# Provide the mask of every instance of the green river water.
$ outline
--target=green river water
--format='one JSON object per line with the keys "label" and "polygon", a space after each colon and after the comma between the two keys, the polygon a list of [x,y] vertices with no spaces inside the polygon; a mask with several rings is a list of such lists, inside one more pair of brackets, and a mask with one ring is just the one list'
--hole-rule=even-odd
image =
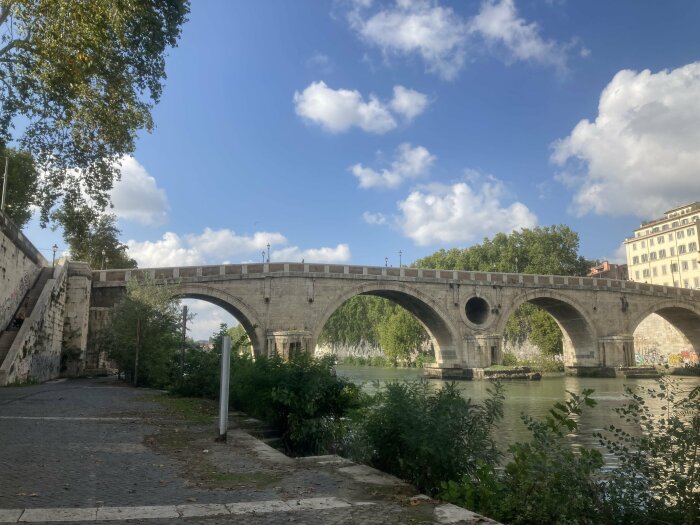
{"label": "green river water", "polygon": [[[494,436],[497,443],[504,452],[508,445],[514,441],[529,439],[529,435],[520,417],[524,413],[537,417],[544,417],[555,402],[566,400],[568,391],[578,393],[587,388],[594,390],[593,398],[598,402],[596,407],[585,409],[579,420],[579,428],[571,437],[573,445],[597,446],[598,442],[593,433],[601,430],[612,424],[633,432],[635,431],[619,419],[614,409],[625,403],[624,390],[626,385],[654,386],[657,381],[648,379],[623,379],[582,378],[562,376],[545,377],[539,381],[528,381],[516,380],[503,382],[506,388],[504,410],[504,417]],[[372,367],[358,367],[337,365],[337,374],[370,389],[374,388],[373,382],[409,379],[418,379],[423,376],[421,369],[399,369]],[[479,401],[485,398],[490,385],[489,381],[460,381],[457,386],[463,393],[464,397]],[[700,377],[673,377],[685,389],[689,390],[700,384]],[[664,405],[652,399],[648,404],[652,410],[659,413],[665,410]],[[615,459],[605,454],[608,465],[614,465]],[[441,385],[443,381],[431,380],[435,385]]]}

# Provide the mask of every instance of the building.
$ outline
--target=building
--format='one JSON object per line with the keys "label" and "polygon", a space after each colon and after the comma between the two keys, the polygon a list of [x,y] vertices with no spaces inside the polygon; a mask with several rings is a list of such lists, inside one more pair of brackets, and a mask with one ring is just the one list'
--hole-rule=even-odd
{"label": "building", "polygon": [[643,223],[634,231],[634,237],[624,240],[628,265],[629,279],[635,281],[670,286],[700,289],[700,255],[698,251],[700,220],[700,202],[693,202],[665,212],[664,217]]}
{"label": "building", "polygon": [[606,260],[600,264],[591,268],[588,274],[589,277],[604,278],[622,280],[628,280],[628,266],[625,264],[618,264],[610,263]]}

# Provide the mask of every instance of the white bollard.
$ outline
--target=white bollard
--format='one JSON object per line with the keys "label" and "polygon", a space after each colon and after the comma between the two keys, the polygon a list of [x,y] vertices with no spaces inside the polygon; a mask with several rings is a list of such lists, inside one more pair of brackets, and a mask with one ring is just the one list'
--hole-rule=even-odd
{"label": "white bollard", "polygon": [[230,371],[231,340],[229,336],[224,336],[222,340],[221,380],[220,399],[219,430],[218,441],[226,441],[228,424],[229,385]]}

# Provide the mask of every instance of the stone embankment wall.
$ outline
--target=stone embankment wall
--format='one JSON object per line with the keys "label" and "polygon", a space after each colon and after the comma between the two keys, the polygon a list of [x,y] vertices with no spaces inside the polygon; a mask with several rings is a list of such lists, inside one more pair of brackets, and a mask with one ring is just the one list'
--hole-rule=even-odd
{"label": "stone embankment wall", "polygon": [[639,324],[634,333],[634,339],[636,363],[641,365],[668,364],[672,366],[681,366],[685,363],[697,363],[699,349],[694,349],[693,346],[683,334],[659,315],[652,314]]}
{"label": "stone embankment wall", "polygon": [[44,381],[57,377],[60,372],[62,341],[67,284],[67,269],[64,265],[54,269],[53,278],[47,281],[31,314],[23,323],[0,369],[0,386],[31,381]]}
{"label": "stone embankment wall", "polygon": [[14,316],[24,297],[34,284],[38,277],[42,267],[47,266],[47,262],[37,249],[28,241],[17,227],[4,213],[0,212],[0,331],[5,330]]}
{"label": "stone embankment wall", "polygon": [[378,357],[383,357],[384,353],[378,345],[373,345],[369,343],[363,342],[357,345],[329,344],[318,345],[315,350],[315,356],[335,355],[339,361],[351,357],[361,357],[365,358]]}

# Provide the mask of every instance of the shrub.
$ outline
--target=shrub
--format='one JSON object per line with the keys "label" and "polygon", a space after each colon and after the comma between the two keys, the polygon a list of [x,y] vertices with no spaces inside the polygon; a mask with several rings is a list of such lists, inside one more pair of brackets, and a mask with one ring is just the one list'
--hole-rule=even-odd
{"label": "shrub", "polygon": [[574,451],[564,434],[577,428],[575,417],[581,414],[583,405],[593,406],[595,402],[590,398],[592,390],[585,390],[581,396],[571,393],[569,400],[564,403],[556,403],[549,416],[541,421],[526,415],[521,416],[532,436],[531,442],[512,444],[509,450],[514,458],[501,470],[497,470],[494,463],[483,462],[476,471],[467,475],[459,482],[451,481],[443,485],[442,497],[454,503],[460,504],[505,523],[531,524],[554,523],[580,524],[597,523],[596,511],[599,506],[599,493],[596,475],[603,464],[602,456],[597,450],[582,448]]}
{"label": "shrub", "polygon": [[395,475],[411,483],[428,494],[435,494],[442,481],[455,480],[474,471],[481,462],[494,463],[499,456],[491,437],[491,429],[502,416],[503,393],[500,384],[495,384],[490,397],[481,405],[464,399],[453,382],[436,391],[426,380],[413,382],[389,382],[376,393],[367,407],[356,413],[351,430],[347,437],[346,450],[354,459]]}
{"label": "shrub", "polygon": [[[684,382],[662,377],[655,388],[627,388],[628,404],[616,410],[620,417],[641,430],[640,435],[633,435],[612,425],[605,434],[598,433],[601,442],[619,461],[619,468],[614,470],[605,486],[603,516],[607,523],[662,523],[695,524],[700,522],[700,385],[683,391]],[[650,410],[649,404],[657,404],[657,411]],[[664,410],[659,414],[658,407],[659,403]]]}
{"label": "shrub", "polygon": [[504,352],[503,356],[502,365],[505,366],[517,366],[518,364],[518,359],[516,355],[514,353],[510,352]]}

